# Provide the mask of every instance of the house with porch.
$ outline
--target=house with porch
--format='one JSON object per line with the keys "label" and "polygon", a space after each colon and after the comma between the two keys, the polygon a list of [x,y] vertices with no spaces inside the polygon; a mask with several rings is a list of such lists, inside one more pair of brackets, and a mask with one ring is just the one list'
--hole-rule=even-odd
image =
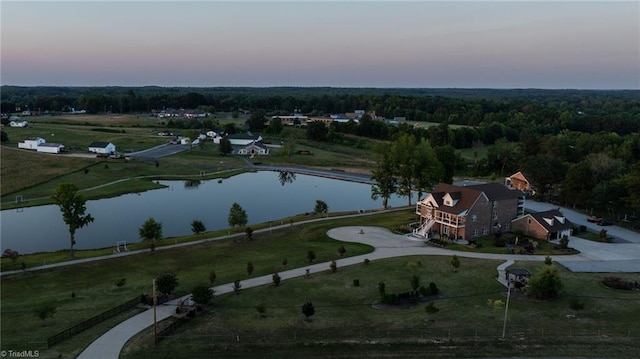
{"label": "house with porch", "polygon": [[564,235],[571,236],[574,224],[567,219],[558,209],[548,211],[531,213],[513,220],[511,226],[513,231],[521,231],[524,235],[543,240],[560,240]]}
{"label": "house with porch", "polygon": [[416,214],[420,217],[419,226],[413,233],[421,237],[430,238],[435,235],[453,240],[471,240],[476,237],[484,236],[501,231],[510,230],[512,220],[524,214],[524,207],[525,197],[522,191],[508,188],[500,183],[490,183],[462,186],[440,183],[422,200],[416,203]]}
{"label": "house with porch", "polygon": [[255,141],[251,143],[239,149],[238,148],[237,154],[240,155],[248,155],[252,156],[257,155],[268,155],[269,153],[269,148],[265,145],[263,143]]}

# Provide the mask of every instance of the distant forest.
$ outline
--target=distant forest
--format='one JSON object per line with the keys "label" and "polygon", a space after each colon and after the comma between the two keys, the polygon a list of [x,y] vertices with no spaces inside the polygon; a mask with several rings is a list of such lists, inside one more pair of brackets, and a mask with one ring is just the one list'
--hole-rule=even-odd
{"label": "distant forest", "polygon": [[[198,109],[208,112],[249,112],[253,116],[246,122],[253,132],[269,131],[277,127],[264,126],[270,116],[291,114],[295,111],[311,116],[325,116],[358,110],[375,111],[376,116],[388,118],[403,117],[407,120],[435,122],[440,125],[422,128],[403,123],[395,126],[365,118],[360,123],[333,124],[328,132],[308,133],[310,139],[352,145],[361,145],[345,135],[354,135],[392,141],[405,134],[429,140],[451,179],[451,174],[499,177],[523,170],[530,173],[537,187],[560,203],[585,209],[592,208],[610,216],[640,212],[640,90],[450,89],[356,88],[306,88],[284,87],[261,88],[193,88],[139,87],[31,87],[1,86],[1,105],[3,113],[13,113],[18,108],[51,113],[68,112],[73,108],[91,113],[148,113],[152,110],[173,109]],[[187,129],[205,129],[221,125],[215,119],[176,119],[166,123],[168,127]],[[465,168],[458,167],[462,162],[459,150],[467,148],[476,153],[483,147],[487,148],[487,158],[478,158]]]}

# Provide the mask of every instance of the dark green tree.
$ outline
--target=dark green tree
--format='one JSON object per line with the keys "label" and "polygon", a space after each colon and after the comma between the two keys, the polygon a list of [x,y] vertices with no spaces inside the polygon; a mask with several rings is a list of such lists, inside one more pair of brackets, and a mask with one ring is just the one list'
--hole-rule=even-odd
{"label": "dark green tree", "polygon": [[309,318],[315,314],[315,309],[312,303],[310,302],[306,302],[308,303],[303,304],[301,310],[302,308],[302,312],[305,316],[305,318],[308,322]]}
{"label": "dark green tree", "polygon": [[274,273],[272,276],[272,280],[275,287],[279,286],[281,282],[281,278],[278,273]]}
{"label": "dark green tree", "polygon": [[327,141],[328,135],[328,129],[326,125],[322,122],[318,121],[312,121],[307,124],[307,128],[306,132],[307,136],[307,139],[315,141],[323,142]]}
{"label": "dark green tree", "polygon": [[228,220],[228,224],[232,227],[241,227],[246,225],[248,221],[247,213],[238,203],[234,202],[231,207],[229,213]]}
{"label": "dark green tree", "polygon": [[326,214],[328,211],[328,207],[327,203],[321,200],[316,200],[316,203],[314,209],[314,214]]}
{"label": "dark green tree", "polygon": [[250,260],[247,264],[247,272],[250,277],[251,275],[252,274],[254,270],[254,266]]}
{"label": "dark green tree", "polygon": [[214,291],[209,287],[205,285],[198,285],[193,287],[191,292],[192,294],[192,299],[196,304],[203,305],[209,305],[214,296]]}
{"label": "dark green tree", "polygon": [[56,192],[52,197],[52,199],[56,205],[58,205],[63,215],[63,220],[67,225],[70,236],[70,246],[69,257],[73,259],[73,250],[75,243],[76,245],[75,236],[76,230],[84,227],[95,220],[90,214],[85,214],[86,210],[86,201],[82,196],[78,194],[78,187],[70,183],[63,183],[58,186]]}
{"label": "dark green tree", "polygon": [[388,208],[388,199],[396,192],[397,188],[394,169],[394,164],[391,152],[391,145],[385,143],[383,144],[379,144],[374,147],[374,154],[376,162],[374,169],[373,168],[371,179],[376,182],[371,188],[372,193],[371,197],[374,201],[381,197],[384,209]]}
{"label": "dark green tree", "polygon": [[460,261],[457,255],[453,255],[450,261],[450,263],[454,269],[454,272],[457,272],[459,267],[460,267]]}
{"label": "dark green tree", "polygon": [[206,231],[206,228],[203,222],[199,220],[194,220],[193,222],[192,220],[191,226],[192,232],[197,235],[198,235]]}
{"label": "dark green tree", "polygon": [[219,144],[219,148],[221,155],[226,156],[226,155],[231,153],[233,150],[230,140],[225,137],[223,137],[222,139],[221,137]]}
{"label": "dark green tree", "polygon": [[283,128],[282,120],[280,118],[276,117],[277,118],[273,118],[269,121],[268,132],[272,134],[276,134],[276,135],[281,133]]}
{"label": "dark green tree", "polygon": [[178,281],[176,276],[172,273],[163,273],[156,278],[156,287],[157,291],[164,294],[169,295],[173,292],[178,285]]}
{"label": "dark green tree", "polygon": [[260,132],[264,130],[265,126],[265,112],[262,110],[257,110],[252,112],[247,122],[250,131],[255,132]]}
{"label": "dark green tree", "polygon": [[139,235],[142,240],[150,242],[152,252],[155,251],[155,241],[162,239],[162,223],[158,222],[152,217],[148,218],[139,229]]}

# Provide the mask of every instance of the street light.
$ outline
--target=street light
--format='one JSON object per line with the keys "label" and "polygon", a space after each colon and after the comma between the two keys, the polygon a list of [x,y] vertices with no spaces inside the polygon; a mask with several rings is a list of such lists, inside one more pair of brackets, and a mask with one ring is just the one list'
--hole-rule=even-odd
{"label": "street light", "polygon": [[511,281],[508,277],[507,281],[508,291],[507,295],[507,299],[505,307],[505,312],[503,326],[502,336],[503,340],[505,338],[506,330],[507,318],[509,303],[510,295]]}

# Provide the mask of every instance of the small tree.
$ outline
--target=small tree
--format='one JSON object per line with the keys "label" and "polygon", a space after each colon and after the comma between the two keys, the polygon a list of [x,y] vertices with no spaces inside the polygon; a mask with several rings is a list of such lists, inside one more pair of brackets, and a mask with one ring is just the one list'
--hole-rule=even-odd
{"label": "small tree", "polygon": [[205,285],[198,285],[193,287],[191,292],[192,294],[192,299],[196,304],[203,305],[209,305],[212,299],[213,299],[214,293],[212,289]]}
{"label": "small tree", "polygon": [[287,266],[288,262],[286,258],[284,258],[282,262],[282,264],[285,268]]}
{"label": "small tree", "polygon": [[315,261],[316,257],[315,251],[311,250],[307,252],[307,258],[309,262],[309,263],[313,263]]}
{"label": "small tree", "polygon": [[528,285],[528,294],[532,295],[540,299],[551,299],[557,297],[563,286],[560,276],[555,266],[544,266],[544,268],[530,279]]}
{"label": "small tree", "polygon": [[569,240],[568,236],[564,234],[560,240],[560,245],[561,249],[566,249],[568,248]]}
{"label": "small tree", "polygon": [[333,273],[335,273],[337,270],[337,263],[334,261],[332,261],[330,265],[330,268]]}
{"label": "small tree", "polygon": [[191,226],[192,232],[197,235],[199,235],[204,232],[207,231],[203,222],[199,220],[194,220],[193,222],[192,220]]}
{"label": "small tree", "polygon": [[606,242],[607,240],[607,230],[603,228],[603,229],[600,230],[599,235],[600,241]]}
{"label": "small tree", "polygon": [[12,263],[14,263],[15,264],[19,256],[19,252],[8,248],[3,252],[3,257],[6,257],[11,259]]}
{"label": "small tree", "polygon": [[250,260],[247,264],[247,272],[250,277],[253,272],[254,270],[254,267],[251,261]]}
{"label": "small tree", "polygon": [[209,274],[208,278],[211,285],[212,284],[216,281],[217,275],[215,271],[211,271]]}
{"label": "small tree", "polygon": [[176,276],[172,273],[164,273],[156,278],[156,288],[159,292],[164,294],[169,295],[173,292],[178,285],[178,281]]}
{"label": "small tree", "polygon": [[43,321],[44,321],[48,318],[53,317],[53,316],[57,311],[56,307],[53,306],[49,304],[45,304],[38,307],[34,310],[35,314]]}
{"label": "small tree", "polygon": [[308,322],[309,321],[309,317],[313,316],[315,313],[315,309],[312,303],[310,302],[308,302],[302,305],[302,312],[305,316],[305,318]]}
{"label": "small tree", "polygon": [[85,214],[86,210],[86,200],[82,196],[78,194],[79,188],[73,184],[69,183],[63,183],[58,186],[56,191],[52,198],[53,202],[59,207],[63,215],[63,220],[67,225],[70,236],[70,246],[69,257],[73,259],[73,253],[74,245],[76,244],[75,237],[76,230],[84,227],[95,220],[90,214]]}
{"label": "small tree", "polygon": [[155,252],[155,241],[162,238],[162,223],[158,222],[152,217],[151,217],[145,221],[143,225],[139,229],[139,235],[142,240],[151,242],[151,250]]}
{"label": "small tree", "polygon": [[459,267],[460,267],[460,261],[457,255],[453,255],[450,261],[450,263],[454,269],[454,272],[457,272]]}
{"label": "small tree", "polygon": [[261,303],[254,307],[259,314],[260,318],[266,318],[266,307],[264,303]]}
{"label": "small tree", "polygon": [[341,245],[338,250],[338,252],[340,256],[344,256],[345,252],[346,254],[346,250],[344,246],[345,245]]}
{"label": "small tree", "polygon": [[272,275],[272,279],[274,286],[278,287],[280,285],[281,279],[281,278],[277,272]]}
{"label": "small tree", "polygon": [[252,235],[254,230],[250,227],[246,227],[245,230],[245,238],[247,241],[251,241],[253,239]]}
{"label": "small tree", "polygon": [[116,286],[117,287],[121,287],[125,285],[126,283],[126,278],[121,278],[114,282],[114,283]]}
{"label": "small tree", "polygon": [[235,280],[234,282],[233,289],[235,294],[238,295],[240,292],[240,290],[242,287],[240,283],[240,280]]}
{"label": "small tree", "polygon": [[417,291],[420,286],[420,278],[419,276],[414,274],[411,279],[410,282],[413,291]]}
{"label": "small tree", "polygon": [[231,207],[229,213],[228,220],[228,224],[232,227],[241,227],[246,225],[248,220],[246,211],[241,207],[238,203],[234,202]]}
{"label": "small tree", "polygon": [[370,260],[367,258],[365,258],[363,262],[365,266],[368,266],[370,264]]}
{"label": "small tree", "polygon": [[550,256],[546,256],[545,259],[544,264],[547,265],[552,265],[552,258]]}
{"label": "small tree", "polygon": [[328,206],[326,202],[320,200],[316,200],[316,203],[314,209],[314,214],[324,214],[328,213]]}

